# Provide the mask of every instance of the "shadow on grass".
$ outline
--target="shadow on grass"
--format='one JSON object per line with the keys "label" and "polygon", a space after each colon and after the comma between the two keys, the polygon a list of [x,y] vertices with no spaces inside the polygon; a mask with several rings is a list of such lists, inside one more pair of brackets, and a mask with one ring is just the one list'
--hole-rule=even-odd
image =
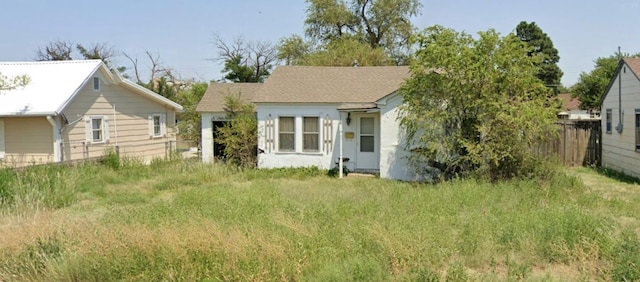
{"label": "shadow on grass", "polygon": [[594,171],[596,172],[600,175],[613,179],[617,181],[629,184],[640,184],[640,178],[635,177],[627,175],[621,172],[615,170],[604,168],[595,168]]}

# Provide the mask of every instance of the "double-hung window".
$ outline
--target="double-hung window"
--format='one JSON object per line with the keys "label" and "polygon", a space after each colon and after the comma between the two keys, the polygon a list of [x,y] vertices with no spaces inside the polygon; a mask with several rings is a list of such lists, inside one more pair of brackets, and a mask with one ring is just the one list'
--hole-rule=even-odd
{"label": "double-hung window", "polygon": [[278,149],[281,151],[295,151],[295,117],[279,117],[278,130],[278,139],[279,137],[278,144]]}
{"label": "double-hung window", "polygon": [[107,116],[91,116],[86,118],[85,123],[85,130],[86,140],[87,144],[100,143],[104,143],[109,141],[109,121]]}
{"label": "double-hung window", "polygon": [[166,130],[165,119],[165,115],[163,114],[152,114],[150,115],[149,116],[149,136],[152,138],[156,138],[163,137],[165,134]]}
{"label": "double-hung window", "polygon": [[319,117],[303,117],[303,151],[311,152],[315,152],[319,151]]}
{"label": "double-hung window", "polygon": [[104,132],[103,123],[103,119],[101,118],[93,118],[91,119],[92,131],[92,142],[100,142],[104,141],[103,136],[104,138],[103,130]]}

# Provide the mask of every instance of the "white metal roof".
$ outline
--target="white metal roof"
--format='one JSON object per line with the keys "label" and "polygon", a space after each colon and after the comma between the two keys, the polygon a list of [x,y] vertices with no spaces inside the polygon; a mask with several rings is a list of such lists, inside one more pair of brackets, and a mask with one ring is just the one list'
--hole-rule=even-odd
{"label": "white metal roof", "polygon": [[77,92],[87,79],[97,70],[101,63],[101,60],[80,60],[76,61],[57,61],[35,62],[0,62],[0,72],[3,76],[11,78],[20,75],[26,75],[31,79],[25,87],[21,87],[11,90],[1,90],[0,95],[0,115],[49,115],[56,114],[59,109]]}
{"label": "white metal roof", "polygon": [[0,116],[8,116],[23,115],[28,116],[57,115],[84,85],[88,81],[92,78],[95,72],[102,68],[104,75],[113,82],[119,83],[133,89],[137,93],[160,103],[165,104],[181,111],[181,106],[134,83],[124,80],[116,74],[114,78],[101,60],[72,60],[65,61],[17,62],[0,62],[0,75],[10,78],[21,75],[27,75],[31,81],[25,86],[10,90],[0,90]]}

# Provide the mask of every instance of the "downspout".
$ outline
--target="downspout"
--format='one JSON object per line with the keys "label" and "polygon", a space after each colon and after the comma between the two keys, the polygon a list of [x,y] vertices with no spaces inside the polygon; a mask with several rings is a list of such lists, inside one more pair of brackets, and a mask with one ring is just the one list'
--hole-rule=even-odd
{"label": "downspout", "polygon": [[339,178],[343,178],[343,135],[342,116],[342,112],[340,112],[339,115],[339,138],[340,143],[339,160]]}
{"label": "downspout", "polygon": [[46,116],[47,121],[52,125],[53,131],[53,141],[54,139],[53,146],[54,158],[54,162],[60,162],[62,161],[61,154],[61,146],[60,148],[61,142],[60,137],[61,135],[60,130],[56,121],[54,120],[53,116]]}
{"label": "downspout", "polygon": [[[621,82],[622,78],[622,71],[621,73],[622,68],[621,67],[618,71],[619,76],[618,76],[619,96],[619,122],[617,128],[618,133],[622,133],[623,129],[623,124],[622,120],[623,116],[622,107],[622,92],[621,88],[622,86]],[[618,47],[618,53],[619,61],[623,64],[621,65],[624,69],[624,64],[622,61],[620,47]]]}

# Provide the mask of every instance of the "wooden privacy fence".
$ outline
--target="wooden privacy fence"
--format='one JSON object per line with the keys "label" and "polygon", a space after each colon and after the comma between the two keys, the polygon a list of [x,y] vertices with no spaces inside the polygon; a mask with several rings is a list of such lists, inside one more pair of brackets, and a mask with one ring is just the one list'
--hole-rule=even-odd
{"label": "wooden privacy fence", "polygon": [[558,134],[547,143],[538,148],[538,152],[544,155],[549,156],[556,155],[562,163],[568,166],[582,166],[586,165],[599,166],[601,162],[601,125],[600,120],[561,120],[555,123],[558,128]]}

